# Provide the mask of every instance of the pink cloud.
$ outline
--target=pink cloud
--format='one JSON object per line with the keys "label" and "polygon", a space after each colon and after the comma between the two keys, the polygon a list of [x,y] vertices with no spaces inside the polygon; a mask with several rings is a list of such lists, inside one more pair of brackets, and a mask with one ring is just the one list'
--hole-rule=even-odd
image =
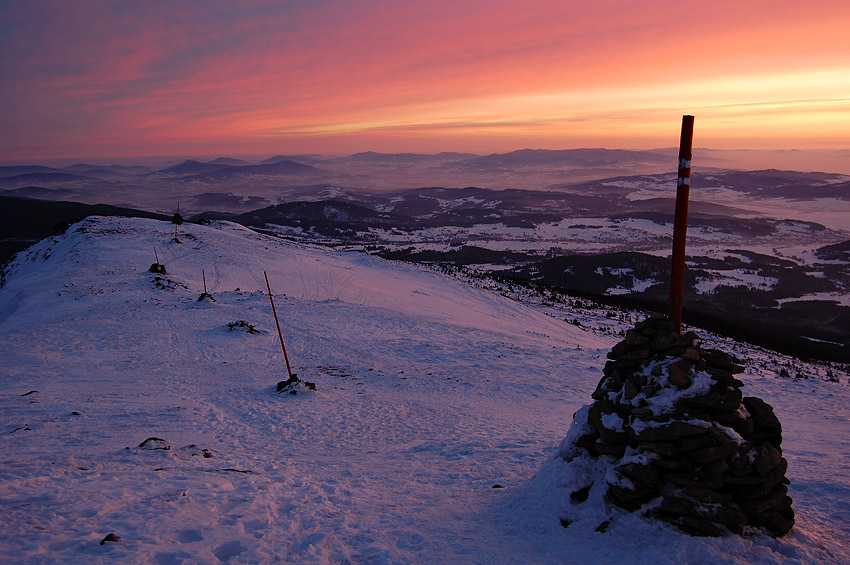
{"label": "pink cloud", "polygon": [[[43,2],[0,6],[3,32],[0,44],[0,127],[12,134],[0,143],[0,156],[71,145],[96,151],[132,140],[134,150],[161,148],[163,142],[200,143],[274,145],[274,131],[288,131],[279,142],[328,143],[334,124],[366,124],[360,134],[348,131],[341,139],[366,143],[389,130],[368,125],[393,120],[393,139],[404,138],[413,150],[419,132],[429,130],[449,143],[470,143],[475,136],[494,136],[492,128],[450,127],[456,123],[473,123],[481,117],[452,114],[458,108],[481,108],[495,99],[614,89],[627,101],[632,90],[702,78],[728,82],[738,76],[847,64],[846,31],[850,17],[843,2],[817,1],[807,4],[727,1],[708,3],[663,1],[648,3],[606,0],[591,2],[428,2],[334,1],[303,3],[257,2],[156,3],[90,2]],[[533,133],[526,116],[510,115],[517,109],[506,105],[503,137],[522,147]],[[298,137],[293,131],[324,124],[326,132]],[[595,115],[617,114],[630,109],[612,106],[593,109]],[[644,128],[648,139],[652,128],[632,119],[629,128]],[[674,121],[681,108],[670,107]],[[633,131],[622,140],[636,139]]]}

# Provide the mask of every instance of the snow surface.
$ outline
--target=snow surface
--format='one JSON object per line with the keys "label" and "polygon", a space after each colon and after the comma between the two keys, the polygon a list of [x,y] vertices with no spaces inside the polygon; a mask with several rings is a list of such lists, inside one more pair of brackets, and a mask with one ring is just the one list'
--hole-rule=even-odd
{"label": "snow surface", "polygon": [[[556,456],[575,412],[588,403],[615,337],[580,327],[495,293],[419,267],[285,242],[227,223],[181,226],[175,244],[172,224],[140,219],[91,218],[17,256],[0,296],[0,561],[30,563],[115,562],[484,563],[850,563],[850,406],[847,384],[746,373],[744,392],[771,402],[782,422],[797,524],[787,538],[692,538],[664,525],[606,506],[596,484],[587,503],[572,506],[568,495],[593,472]],[[293,370],[318,386],[315,393],[279,396],[273,387],[286,376],[262,271],[268,273]],[[148,273],[155,249],[168,274]],[[202,271],[214,302],[197,300],[203,290]],[[241,319],[264,333],[247,333]],[[605,534],[595,530],[602,521],[610,521]],[[119,540],[101,542],[110,532]]]}

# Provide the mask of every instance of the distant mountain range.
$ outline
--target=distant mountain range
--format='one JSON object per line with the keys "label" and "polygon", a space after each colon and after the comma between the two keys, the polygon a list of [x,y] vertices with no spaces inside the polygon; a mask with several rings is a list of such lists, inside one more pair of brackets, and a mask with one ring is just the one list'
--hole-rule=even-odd
{"label": "distant mountain range", "polygon": [[[663,308],[674,201],[675,173],[623,176],[564,185],[548,190],[430,187],[390,191],[360,191],[327,184],[306,184],[296,189],[296,200],[280,202],[280,189],[252,195],[254,179],[323,178],[324,170],[287,159],[261,165],[239,165],[184,162],[169,168],[174,175],[166,185],[171,190],[184,184],[195,189],[182,203],[211,211],[190,217],[192,221],[227,218],[252,228],[303,241],[380,254],[387,258],[465,266],[520,284],[543,284],[620,305]],[[717,171],[694,174],[689,220],[688,316],[722,332],[793,353],[840,360],[850,359],[845,343],[850,342],[850,307],[844,300],[850,290],[850,226],[835,214],[823,215],[825,224],[814,221],[825,207],[839,211],[850,200],[849,179],[843,175],[766,170],[762,171]],[[21,198],[4,198],[2,202],[6,257],[84,215],[141,215],[163,219],[170,217],[119,207],[99,207]],[[50,198],[74,193],[73,182],[50,188],[30,186],[1,191],[5,195]],[[67,175],[71,173],[29,172],[24,175]],[[196,192],[209,186],[231,189]],[[385,159],[375,154],[364,157],[372,161]],[[243,181],[249,189],[236,190]]]}

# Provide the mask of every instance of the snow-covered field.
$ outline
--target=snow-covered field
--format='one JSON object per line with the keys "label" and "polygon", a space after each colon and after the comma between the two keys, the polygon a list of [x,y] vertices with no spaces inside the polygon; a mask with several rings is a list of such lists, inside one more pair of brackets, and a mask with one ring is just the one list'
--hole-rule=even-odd
{"label": "snow-covered field", "polygon": [[[393,563],[850,563],[850,397],[847,380],[781,379],[758,369],[778,360],[753,349],[743,391],[771,403],[782,422],[797,524],[787,538],[691,538],[666,526],[599,504],[585,506],[566,530],[559,520],[569,505],[567,464],[553,458],[576,410],[589,402],[615,335],[566,322],[537,308],[420,267],[275,240],[230,223],[181,226],[176,244],[171,224],[145,220],[93,218],[71,228],[66,235],[44,241],[17,257],[0,296],[0,562],[29,563],[119,562],[186,563],[247,562]],[[262,273],[268,272],[293,370],[318,388],[292,396],[275,394],[275,383],[287,377]],[[168,274],[149,273],[155,249]],[[214,301],[199,301],[204,277]],[[263,333],[227,326],[243,320]],[[594,531],[604,519],[612,522],[606,533]]]}

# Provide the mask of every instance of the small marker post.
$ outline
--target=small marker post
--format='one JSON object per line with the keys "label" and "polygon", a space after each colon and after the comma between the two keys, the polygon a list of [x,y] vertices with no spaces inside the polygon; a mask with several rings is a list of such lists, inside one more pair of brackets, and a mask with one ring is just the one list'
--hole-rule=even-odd
{"label": "small marker post", "polygon": [[202,270],[202,275],[204,291],[204,295],[207,295],[207,288],[205,278],[205,272],[206,271]]}
{"label": "small marker post", "polygon": [[159,262],[158,255],[157,251],[155,246],[154,245],[154,249],[156,264],[160,264]]}
{"label": "small marker post", "polygon": [[268,293],[273,313],[275,320],[280,342],[288,373],[289,379],[293,380],[294,375],[293,375],[286,351],[281,329],[275,307],[272,293],[270,287],[268,277],[264,270],[264,275],[267,286]]}
{"label": "small marker post", "polygon": [[678,171],[676,205],[675,209],[669,307],[675,326],[675,331],[681,333],[683,297],[684,293],[685,253],[692,152],[694,116],[690,115],[684,115],[682,121],[680,144],[678,160]]}

